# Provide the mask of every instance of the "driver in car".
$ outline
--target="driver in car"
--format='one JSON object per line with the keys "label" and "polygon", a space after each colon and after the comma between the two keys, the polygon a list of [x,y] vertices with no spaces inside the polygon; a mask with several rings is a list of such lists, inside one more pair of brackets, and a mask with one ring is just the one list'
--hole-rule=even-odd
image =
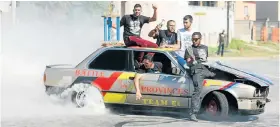
{"label": "driver in car", "polygon": [[144,75],[144,73],[161,73],[162,71],[162,63],[158,62],[153,62],[153,55],[149,54],[148,54],[146,55],[145,55],[143,59],[143,63],[140,67],[134,79],[134,81],[136,92],[136,100],[137,100],[141,99],[142,95],[140,89],[140,85],[139,83],[141,79]]}

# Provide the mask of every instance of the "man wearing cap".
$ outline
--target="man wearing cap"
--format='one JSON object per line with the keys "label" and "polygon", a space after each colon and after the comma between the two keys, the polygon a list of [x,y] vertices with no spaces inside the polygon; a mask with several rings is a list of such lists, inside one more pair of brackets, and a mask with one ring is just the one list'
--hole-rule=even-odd
{"label": "man wearing cap", "polygon": [[161,73],[162,71],[162,65],[163,67],[162,63],[158,62],[153,62],[153,56],[149,54],[148,54],[146,55],[145,55],[143,59],[143,63],[140,67],[134,79],[134,81],[136,92],[136,100],[137,100],[141,99],[142,95],[140,89],[140,85],[139,83],[141,79],[144,75],[144,73]]}

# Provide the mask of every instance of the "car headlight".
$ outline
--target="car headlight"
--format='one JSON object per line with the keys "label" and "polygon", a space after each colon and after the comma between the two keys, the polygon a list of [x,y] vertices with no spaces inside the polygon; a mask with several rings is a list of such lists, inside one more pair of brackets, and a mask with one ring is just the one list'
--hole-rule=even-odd
{"label": "car headlight", "polygon": [[256,88],[254,93],[253,97],[267,97],[269,93],[269,87],[262,87],[260,88]]}

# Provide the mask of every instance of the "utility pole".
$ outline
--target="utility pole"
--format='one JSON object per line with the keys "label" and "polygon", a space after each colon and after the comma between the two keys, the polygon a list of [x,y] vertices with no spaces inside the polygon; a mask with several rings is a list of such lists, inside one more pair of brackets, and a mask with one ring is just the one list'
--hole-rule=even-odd
{"label": "utility pole", "polygon": [[229,22],[230,14],[229,16],[230,5],[230,1],[227,1],[227,41],[226,45],[227,49],[230,41],[229,36]]}
{"label": "utility pole", "polygon": [[16,5],[17,7],[16,3],[17,4],[16,0],[12,0],[11,6],[12,8],[12,21],[14,26],[16,23]]}

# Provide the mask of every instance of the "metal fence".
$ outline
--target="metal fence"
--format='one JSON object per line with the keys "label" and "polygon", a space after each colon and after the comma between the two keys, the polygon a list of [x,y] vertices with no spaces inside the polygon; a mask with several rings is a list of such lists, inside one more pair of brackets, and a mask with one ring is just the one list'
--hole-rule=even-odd
{"label": "metal fence", "polygon": [[276,42],[278,41],[279,43],[279,34],[280,22],[278,21],[256,21],[255,20],[254,25],[256,29],[256,36],[255,40],[258,41],[272,41]]}

